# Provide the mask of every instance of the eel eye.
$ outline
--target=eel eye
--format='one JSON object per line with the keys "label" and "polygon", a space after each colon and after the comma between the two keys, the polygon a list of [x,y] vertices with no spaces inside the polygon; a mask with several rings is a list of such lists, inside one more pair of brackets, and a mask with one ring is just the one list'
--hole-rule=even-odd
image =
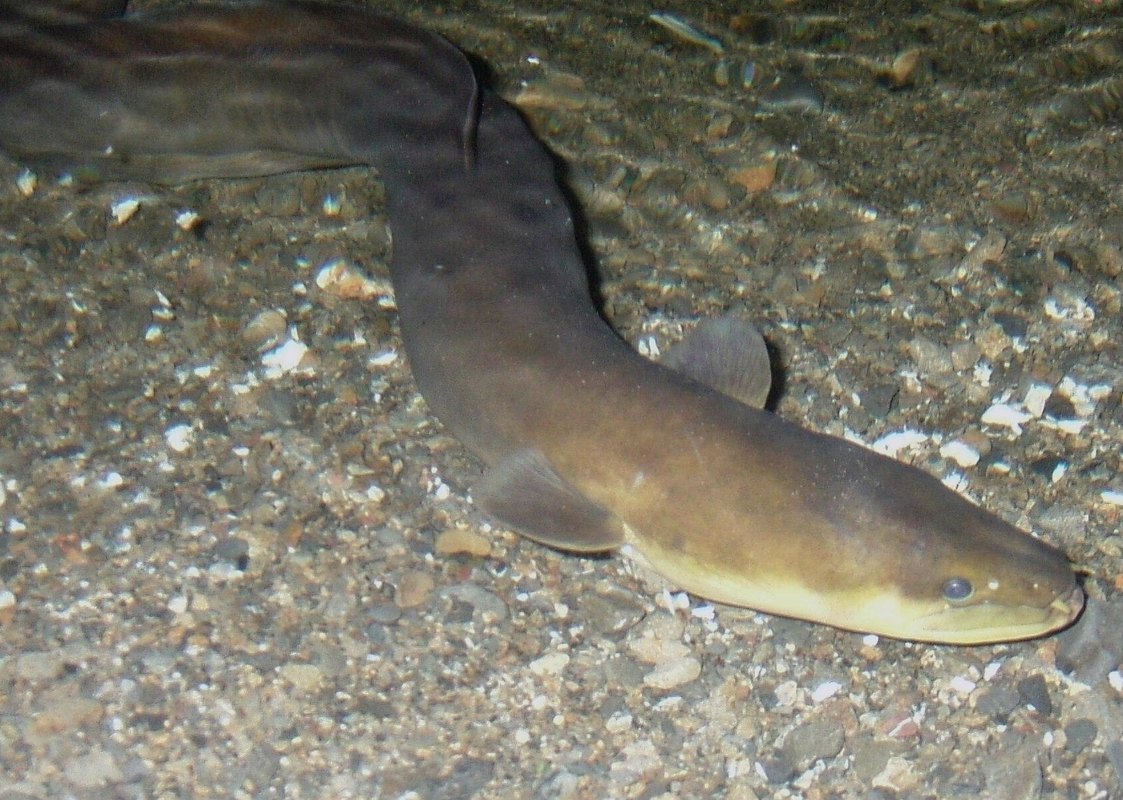
{"label": "eel eye", "polygon": [[961,601],[970,597],[973,593],[974,589],[970,581],[965,578],[959,577],[953,577],[944,582],[942,589],[943,594],[946,599],[954,601]]}

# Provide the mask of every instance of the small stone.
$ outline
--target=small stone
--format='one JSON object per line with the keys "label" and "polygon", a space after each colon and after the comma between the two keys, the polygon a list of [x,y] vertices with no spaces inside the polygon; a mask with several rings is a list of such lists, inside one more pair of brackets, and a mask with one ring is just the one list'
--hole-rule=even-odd
{"label": "small stone", "polygon": [[96,749],[83,756],[71,759],[64,765],[64,772],[66,779],[76,786],[83,788],[94,788],[120,782],[123,778],[123,774],[111,754],[101,749]]}
{"label": "small stone", "polygon": [[591,629],[603,635],[617,635],[630,630],[644,618],[645,609],[631,597],[623,592],[618,591],[608,595],[593,592],[582,601],[583,612]]}
{"label": "small stone", "polygon": [[1066,737],[1066,750],[1071,753],[1076,754],[1083,751],[1094,742],[1098,733],[1098,729],[1094,721],[1086,718],[1082,718],[1070,722],[1064,729]]}
{"label": "small stone", "polygon": [[629,642],[629,649],[632,654],[644,662],[651,664],[659,664],[682,658],[692,651],[687,646],[678,641],[657,638],[653,636],[646,635]]}
{"label": "small stone", "polygon": [[887,81],[896,89],[915,84],[920,76],[925,75],[928,64],[928,59],[921,48],[914,47],[906,50],[896,56],[886,74]]}
{"label": "small stone", "polygon": [[532,673],[538,676],[553,675],[555,676],[560,674],[568,664],[570,660],[570,656],[564,653],[556,652],[551,652],[531,662],[528,667]]}
{"label": "small stone", "polygon": [[369,616],[372,622],[383,625],[392,624],[402,617],[402,610],[398,605],[388,602],[375,605],[369,610]]}
{"label": "small stone", "polygon": [[55,652],[27,652],[19,655],[16,659],[16,674],[20,679],[32,681],[47,681],[56,679],[62,675],[64,668],[62,656]]}
{"label": "small stone", "polygon": [[962,468],[969,468],[977,465],[981,458],[981,454],[973,447],[962,439],[956,439],[942,445],[939,451],[942,456],[951,460]]}
{"label": "small stone", "polygon": [[425,602],[435,587],[434,578],[428,572],[406,572],[398,582],[396,603],[402,608],[415,608]]}
{"label": "small stone", "polygon": [[777,173],[777,161],[771,160],[758,164],[745,166],[731,170],[726,175],[727,181],[740,186],[750,193],[756,193],[768,189],[775,181]]}
{"label": "small stone", "polygon": [[165,432],[164,437],[168,447],[173,451],[177,453],[183,453],[190,449],[195,437],[195,433],[192,426],[186,423],[181,423],[170,426]]}
{"label": "small stone", "polygon": [[1011,713],[1018,705],[1020,701],[1018,692],[1008,686],[994,686],[978,693],[974,706],[975,710],[992,718],[1005,716]]}
{"label": "small stone", "polygon": [[114,221],[115,225],[119,226],[124,224],[135,215],[140,206],[140,202],[139,198],[133,197],[125,197],[113,202],[110,206],[110,214]]}
{"label": "small stone", "polygon": [[912,762],[902,757],[895,756],[889,758],[882,772],[873,778],[872,785],[877,788],[886,789],[896,792],[906,792],[918,786],[919,780]]}
{"label": "small stone", "polygon": [[64,697],[52,703],[37,716],[33,724],[33,730],[40,734],[50,734],[78,728],[88,724],[94,724],[101,720],[105,710],[102,704],[92,699],[79,697]]}
{"label": "small stone", "polygon": [[769,782],[775,784],[788,783],[796,774],[797,770],[789,755],[785,750],[781,749],[771,758],[760,760],[760,766]]}
{"label": "small stone", "polygon": [[845,742],[845,732],[839,723],[827,720],[809,722],[792,730],[785,740],[783,748],[788,754],[790,761],[800,770],[808,768],[818,760],[827,760],[835,757],[840,753]]}
{"label": "small stone", "polygon": [[1022,702],[1035,709],[1043,715],[1047,716],[1051,715],[1053,708],[1047,684],[1043,676],[1035,675],[1018,681],[1017,690]]}
{"label": "small stone", "polygon": [[323,681],[323,674],[321,669],[315,665],[309,664],[288,664],[280,667],[279,671],[282,677],[291,684],[298,692],[312,692],[318,689]]}
{"label": "small stone", "polygon": [[325,263],[316,274],[315,280],[316,286],[326,293],[344,299],[377,300],[380,307],[393,308],[393,290],[387,281],[368,278],[350,265],[345,259],[337,258]]}
{"label": "small stone", "polygon": [[440,597],[465,604],[472,609],[472,616],[479,615],[482,620],[489,623],[506,619],[508,615],[508,608],[505,602],[495,594],[473,583],[466,582],[442,589]]}
{"label": "small stone", "polygon": [[438,554],[447,555],[464,554],[482,558],[488,556],[491,551],[491,544],[488,539],[470,530],[452,529],[444,531],[438,535],[435,544],[435,549]]}
{"label": "small stone", "polygon": [[688,656],[659,663],[655,669],[644,676],[644,684],[653,688],[667,690],[693,681],[701,675],[701,662],[692,656]]}
{"label": "small stone", "polygon": [[582,79],[577,75],[552,69],[547,75],[525,82],[514,98],[515,105],[522,109],[535,108],[562,109],[576,112],[586,107],[591,99]]}
{"label": "small stone", "polygon": [[275,347],[286,339],[288,328],[288,321],[284,311],[277,309],[267,309],[262,311],[246,324],[241,334],[244,341],[256,351],[262,353]]}

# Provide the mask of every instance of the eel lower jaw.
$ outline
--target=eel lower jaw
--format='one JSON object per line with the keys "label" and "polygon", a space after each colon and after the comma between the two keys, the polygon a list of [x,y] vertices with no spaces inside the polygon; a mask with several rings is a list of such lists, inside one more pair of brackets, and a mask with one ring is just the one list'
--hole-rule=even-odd
{"label": "eel lower jaw", "polygon": [[1050,634],[1068,626],[1080,615],[1084,605],[1084,594],[1080,587],[1074,587],[1071,592],[1057,597],[1048,606],[1007,606],[991,603],[940,611],[917,620],[917,628],[914,634],[915,640],[962,645],[980,645],[1032,639]]}

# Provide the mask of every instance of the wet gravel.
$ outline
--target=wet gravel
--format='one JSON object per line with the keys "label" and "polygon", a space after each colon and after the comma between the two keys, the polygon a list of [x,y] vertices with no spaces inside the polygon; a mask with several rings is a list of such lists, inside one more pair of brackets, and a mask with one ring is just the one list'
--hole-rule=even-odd
{"label": "wet gravel", "polygon": [[781,371],[775,410],[807,426],[887,448],[1067,551],[1087,572],[1088,612],[1071,632],[1036,642],[959,649],[879,640],[690,599],[623,558],[580,558],[550,551],[490,526],[469,501],[480,466],[432,417],[412,383],[385,277],[393,242],[382,214],[383,188],[366,168],[159,188],[136,183],[75,187],[0,162],[0,798],[729,798],[1114,798],[1123,796],[1123,479],[1121,138],[1123,35],[1118,3],[821,3],[680,5],[668,10],[723,43],[721,56],[651,22],[636,3],[499,4],[490,1],[423,7],[392,1],[378,6],[440,31],[491,65],[493,82],[520,105],[567,166],[609,319],[645,353],[664,350],[699,317],[746,307],[773,345]]}

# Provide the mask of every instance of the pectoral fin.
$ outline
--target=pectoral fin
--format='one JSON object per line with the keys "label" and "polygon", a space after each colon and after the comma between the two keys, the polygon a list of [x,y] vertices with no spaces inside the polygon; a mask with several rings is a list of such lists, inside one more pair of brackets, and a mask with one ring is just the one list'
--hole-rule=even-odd
{"label": "pectoral fin", "polygon": [[765,341],[757,329],[748,321],[733,315],[703,320],[684,339],[669,350],[660,363],[730,397],[753,407],[762,408],[768,398],[772,378],[770,358]]}
{"label": "pectoral fin", "polygon": [[577,552],[600,552],[616,548],[624,542],[623,523],[606,508],[588,499],[558,474],[540,451],[527,449],[514,452],[485,474],[471,492],[478,506],[497,521],[540,543],[559,549]]}

